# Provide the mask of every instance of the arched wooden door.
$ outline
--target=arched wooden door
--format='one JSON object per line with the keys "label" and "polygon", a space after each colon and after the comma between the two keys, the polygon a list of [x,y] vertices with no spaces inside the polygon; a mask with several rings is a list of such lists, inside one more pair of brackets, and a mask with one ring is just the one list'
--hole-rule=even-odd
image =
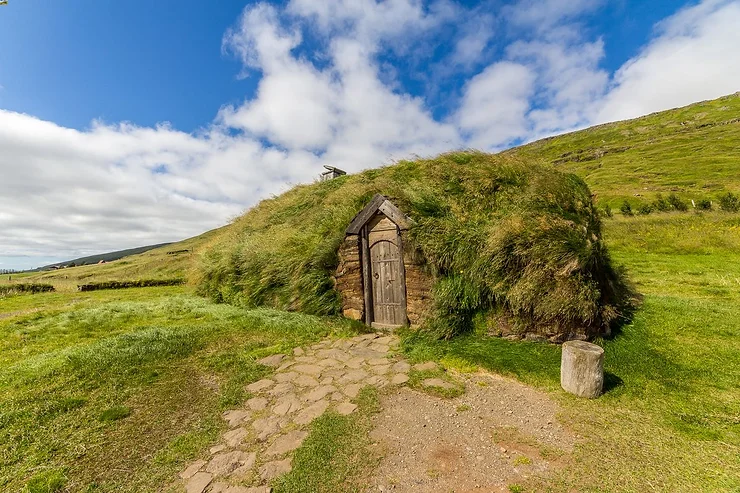
{"label": "arched wooden door", "polygon": [[397,226],[385,216],[381,214],[374,218],[368,225],[368,239],[370,258],[370,276],[369,283],[372,287],[372,317],[373,325],[382,328],[399,327],[407,324],[405,278],[400,233]]}

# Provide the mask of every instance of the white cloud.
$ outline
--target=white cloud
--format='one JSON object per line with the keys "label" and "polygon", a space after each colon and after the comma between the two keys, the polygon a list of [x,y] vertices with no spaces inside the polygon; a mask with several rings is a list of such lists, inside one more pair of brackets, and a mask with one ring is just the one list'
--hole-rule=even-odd
{"label": "white cloud", "polygon": [[657,25],[657,36],[632,59],[616,72],[613,86],[593,121],[597,123],[629,118],[702,100],[711,99],[740,90],[740,58],[737,54],[737,49],[740,45],[740,3],[736,0],[711,0],[683,10]]}
{"label": "white cloud", "polygon": [[[609,47],[579,31],[579,14],[594,12],[603,2],[590,0],[523,0],[499,12],[467,9],[449,0],[426,2],[419,0],[292,0],[282,9],[260,3],[246,8],[234,27],[224,34],[223,49],[242,60],[246,76],[259,78],[256,91],[241,104],[222,107],[216,120],[192,135],[163,124],[152,128],[95,122],[83,132],[25,115],[0,109],[0,260],[23,255],[71,257],[189,237],[219,225],[261,199],[316,177],[325,162],[353,172],[414,154],[429,155],[459,147],[494,149],[602,121],[630,117],[740,90],[740,60],[731,48],[740,45],[740,1],[710,0],[681,11],[656,26],[655,37],[614,75],[607,74],[600,65]],[[436,117],[423,89],[411,95],[396,74],[406,65],[436,70],[419,78],[430,94],[440,95],[437,82],[449,76],[468,79],[443,97],[446,110]],[[501,23],[513,25],[522,36],[513,40],[498,33]],[[443,63],[428,58],[439,47],[448,50]],[[476,74],[467,74],[479,66],[485,67]]]}
{"label": "white cloud", "polygon": [[541,33],[545,32],[561,22],[580,17],[585,13],[594,11],[603,4],[605,0],[519,0],[512,5],[505,7],[504,11],[508,20],[516,26],[532,28]]}
{"label": "white cloud", "polygon": [[526,116],[530,106],[530,99],[534,90],[535,74],[528,68],[520,64],[509,62],[500,62],[490,66],[471,80],[467,86],[462,104],[457,116],[457,121],[460,127],[469,133],[469,142],[472,147],[483,149],[494,149],[524,135],[528,132]]}
{"label": "white cloud", "polygon": [[509,46],[507,53],[509,57],[532,68],[537,74],[538,106],[529,113],[528,117],[531,122],[531,134],[527,137],[536,138],[587,124],[591,115],[592,107],[603,97],[609,78],[607,72],[599,68],[599,64],[604,55],[604,47],[601,39],[594,42],[583,42],[572,45],[545,41],[516,42]]}

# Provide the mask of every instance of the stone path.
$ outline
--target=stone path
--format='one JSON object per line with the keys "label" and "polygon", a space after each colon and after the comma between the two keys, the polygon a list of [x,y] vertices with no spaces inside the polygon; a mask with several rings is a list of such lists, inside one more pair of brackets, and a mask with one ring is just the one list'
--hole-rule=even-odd
{"label": "stone path", "polygon": [[329,409],[344,415],[352,414],[357,407],[352,401],[364,386],[371,385],[380,388],[390,385],[401,385],[407,383],[410,365],[394,352],[399,340],[393,335],[367,334],[348,339],[326,340],[307,348],[295,348],[291,356],[279,354],[262,359],[259,363],[275,368],[275,373],[270,377],[248,385],[247,389],[253,396],[240,408],[225,412],[223,416],[230,429],[222,435],[221,443],[210,449],[210,459],[195,461],[179,474],[185,493],[270,493],[269,482],[274,478],[290,471],[293,451],[299,447],[307,435],[307,426]]}

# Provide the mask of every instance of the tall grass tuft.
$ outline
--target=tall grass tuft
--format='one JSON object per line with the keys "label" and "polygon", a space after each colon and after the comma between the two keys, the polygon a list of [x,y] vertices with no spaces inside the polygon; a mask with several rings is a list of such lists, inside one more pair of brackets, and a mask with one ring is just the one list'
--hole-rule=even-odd
{"label": "tall grass tuft", "polygon": [[419,159],[311,185],[299,186],[276,198],[263,201],[234,222],[234,227],[205,253],[200,269],[199,292],[213,299],[244,306],[266,305],[324,315],[339,313],[339,300],[331,279],[338,262],[336,253],[349,222],[375,193],[383,193],[416,221],[410,232],[411,247],[420,252],[436,281],[434,292],[436,316],[428,326],[444,338],[470,329],[476,313],[494,311],[519,331],[536,331],[544,334],[577,331],[601,335],[628,310],[631,293],[621,273],[613,268],[602,240],[599,215],[587,186],[576,175],[561,173],[549,166],[513,157],[468,151],[445,154],[433,159]]}

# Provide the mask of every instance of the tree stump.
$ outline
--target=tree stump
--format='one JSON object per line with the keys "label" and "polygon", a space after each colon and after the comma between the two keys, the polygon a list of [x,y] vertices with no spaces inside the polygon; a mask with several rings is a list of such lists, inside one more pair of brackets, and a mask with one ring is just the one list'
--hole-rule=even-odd
{"label": "tree stump", "polygon": [[596,398],[602,393],[604,377],[603,366],[604,350],[597,345],[583,341],[566,341],[562,346],[561,373],[561,385],[564,390],[581,397]]}

